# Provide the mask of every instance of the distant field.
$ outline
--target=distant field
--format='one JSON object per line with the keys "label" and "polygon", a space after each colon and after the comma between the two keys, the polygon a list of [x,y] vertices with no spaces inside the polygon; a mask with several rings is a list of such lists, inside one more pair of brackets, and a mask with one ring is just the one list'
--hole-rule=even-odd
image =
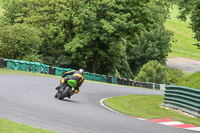
{"label": "distant field", "polygon": [[175,7],[169,11],[171,11],[171,19],[167,20],[166,24],[165,25],[167,29],[173,32],[174,32],[174,37],[177,42],[172,42],[172,51],[169,55],[169,57],[176,57],[178,56],[200,60],[200,50],[196,49],[198,48],[192,45],[193,44],[197,42],[194,38],[193,39],[194,34],[192,30],[189,27],[189,19],[187,22],[183,22],[179,21],[176,17],[178,14],[178,10],[177,6],[173,6]]}

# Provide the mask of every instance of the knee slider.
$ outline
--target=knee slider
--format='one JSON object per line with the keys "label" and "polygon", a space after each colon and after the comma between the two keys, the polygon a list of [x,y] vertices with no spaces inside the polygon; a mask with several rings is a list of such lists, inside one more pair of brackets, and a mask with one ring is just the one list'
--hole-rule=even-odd
{"label": "knee slider", "polygon": [[76,93],[76,95],[79,91],[77,88],[75,91],[74,89],[74,93]]}

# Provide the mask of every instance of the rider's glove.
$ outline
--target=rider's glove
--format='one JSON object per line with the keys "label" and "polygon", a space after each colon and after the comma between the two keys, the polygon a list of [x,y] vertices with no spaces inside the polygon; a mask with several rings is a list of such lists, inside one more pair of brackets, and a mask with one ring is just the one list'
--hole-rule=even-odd
{"label": "rider's glove", "polygon": [[65,74],[62,74],[63,79],[65,76]]}

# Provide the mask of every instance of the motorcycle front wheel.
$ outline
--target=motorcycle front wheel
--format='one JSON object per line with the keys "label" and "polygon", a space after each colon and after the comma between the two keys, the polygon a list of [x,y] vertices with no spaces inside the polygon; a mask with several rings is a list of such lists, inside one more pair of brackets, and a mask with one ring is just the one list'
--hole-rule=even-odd
{"label": "motorcycle front wheel", "polygon": [[[59,100],[63,100],[64,98],[64,97],[68,96],[72,88],[68,86],[64,89],[64,91],[60,93],[58,91],[59,95],[58,93],[58,98]],[[62,89],[63,89],[63,88],[62,87]]]}

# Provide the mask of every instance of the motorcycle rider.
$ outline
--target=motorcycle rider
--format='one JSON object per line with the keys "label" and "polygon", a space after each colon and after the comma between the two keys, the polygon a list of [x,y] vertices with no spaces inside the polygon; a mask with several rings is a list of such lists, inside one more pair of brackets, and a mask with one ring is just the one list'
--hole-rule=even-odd
{"label": "motorcycle rider", "polygon": [[[77,94],[79,91],[79,87],[81,87],[84,81],[84,76],[83,78],[84,70],[82,69],[77,70],[79,71],[74,70],[66,72],[62,74],[63,79],[61,81],[59,86],[55,88],[57,89],[55,90],[58,90],[62,88],[64,84],[67,84],[67,81],[70,80],[75,80],[77,81],[77,85],[74,89],[74,91],[69,95],[69,99],[73,94]],[[69,77],[66,78],[64,77],[68,75],[72,75],[73,76]]]}

